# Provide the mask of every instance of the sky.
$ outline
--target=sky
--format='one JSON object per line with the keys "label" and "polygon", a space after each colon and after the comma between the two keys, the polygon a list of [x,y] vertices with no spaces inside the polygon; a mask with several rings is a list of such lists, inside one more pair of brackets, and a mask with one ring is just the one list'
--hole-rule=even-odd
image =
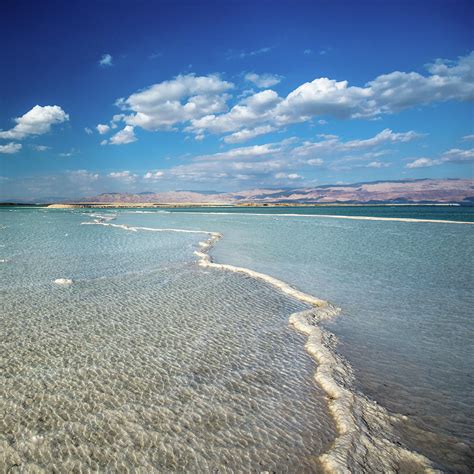
{"label": "sky", "polygon": [[170,190],[233,191],[256,188],[284,188],[412,178],[473,178],[474,146],[474,3],[460,0],[398,1],[159,1],[131,0],[35,1],[9,0],[3,4],[0,19],[0,37],[2,44],[0,83],[0,200],[40,200],[44,198],[80,198],[107,192],[157,192]]}

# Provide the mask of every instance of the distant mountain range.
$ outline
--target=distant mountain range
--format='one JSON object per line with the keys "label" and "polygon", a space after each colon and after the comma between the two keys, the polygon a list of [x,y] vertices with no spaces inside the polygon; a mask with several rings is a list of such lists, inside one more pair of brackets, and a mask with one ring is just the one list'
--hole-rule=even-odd
{"label": "distant mountain range", "polygon": [[395,203],[404,204],[451,203],[474,204],[474,179],[418,179],[414,180],[382,181],[350,184],[326,185],[314,187],[309,187],[270,189],[255,189],[244,191],[227,193],[214,191],[180,191],[128,193],[105,193],[95,196],[68,202],[97,203],[150,203],[173,204],[233,204],[237,205],[288,204],[378,204]]}

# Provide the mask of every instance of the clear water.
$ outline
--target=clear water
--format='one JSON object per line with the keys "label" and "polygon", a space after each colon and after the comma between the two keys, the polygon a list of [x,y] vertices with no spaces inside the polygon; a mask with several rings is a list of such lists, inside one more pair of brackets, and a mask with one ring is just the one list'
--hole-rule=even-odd
{"label": "clear water", "polygon": [[[279,295],[265,285],[233,274],[199,270],[192,255],[197,239],[195,235],[131,233],[97,226],[80,226],[86,218],[79,213],[30,211],[2,212],[2,253],[9,260],[2,264],[2,301],[0,361],[0,465],[3,469],[97,469],[157,471],[294,470],[319,470],[318,456],[334,438],[333,424],[327,412],[324,394],[313,382],[313,362],[302,350],[304,338],[288,327],[288,314],[304,306]],[[52,283],[58,277],[74,278],[74,285],[65,288]]]}
{"label": "clear water", "polygon": [[[401,205],[363,206],[355,206],[346,205],[342,206],[319,206],[313,207],[309,206],[259,207],[229,207],[195,208],[191,212],[210,213],[208,212],[218,213],[249,214],[259,213],[270,214],[284,214],[321,215],[368,216],[387,218],[404,218],[446,220],[465,221],[474,222],[474,206],[457,206],[453,205],[445,206],[427,205],[423,206]],[[191,209],[181,208],[170,209],[171,212],[182,212],[187,213]]]}
{"label": "clear water", "polygon": [[[326,396],[313,380],[314,364],[304,351],[305,338],[288,327],[288,315],[305,307],[261,282],[238,274],[198,269],[193,253],[200,238],[193,234],[131,232],[100,226],[79,225],[91,218],[79,211],[2,210],[0,260],[2,304],[2,345],[0,349],[0,465],[25,467],[124,468],[167,470],[320,471],[318,456],[327,450],[335,436],[335,426],[328,412]],[[224,236],[211,251],[214,260],[270,274],[342,308],[342,315],[325,324],[340,339],[337,349],[354,367],[355,387],[393,412],[408,415],[407,423],[397,427],[404,445],[421,452],[445,470],[470,472],[469,444],[473,442],[471,317],[473,276],[472,225],[346,220],[299,216],[165,212],[146,213],[120,209],[114,222],[138,226],[218,231]],[[447,220],[446,209],[459,213],[459,208],[433,208],[430,213]],[[72,287],[61,287],[51,282],[62,277],[75,279]],[[411,219],[418,208],[410,208]]]}

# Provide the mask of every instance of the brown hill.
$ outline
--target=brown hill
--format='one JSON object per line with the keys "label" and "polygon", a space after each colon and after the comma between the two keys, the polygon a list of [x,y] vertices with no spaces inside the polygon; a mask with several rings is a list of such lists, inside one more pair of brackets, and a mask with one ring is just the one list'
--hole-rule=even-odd
{"label": "brown hill", "polygon": [[307,188],[256,189],[229,193],[190,191],[169,191],[165,192],[132,194],[126,193],[106,193],[96,196],[86,198],[79,201],[85,203],[130,203],[191,204],[210,204],[215,205],[224,204],[243,205],[252,203],[259,204],[324,204],[337,203],[341,204],[398,203],[414,204],[419,203],[474,203],[474,179],[422,179],[418,180],[384,181],[341,185],[329,185]]}

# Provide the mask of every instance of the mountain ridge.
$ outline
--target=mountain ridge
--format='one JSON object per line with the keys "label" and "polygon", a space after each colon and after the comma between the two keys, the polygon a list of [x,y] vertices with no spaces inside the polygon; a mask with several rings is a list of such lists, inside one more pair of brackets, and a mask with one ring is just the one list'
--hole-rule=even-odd
{"label": "mountain ridge", "polygon": [[395,203],[399,204],[462,203],[467,204],[474,203],[474,179],[405,179],[403,180],[394,180],[327,185],[309,187],[279,188],[261,188],[232,192],[206,191],[176,191],[124,193],[116,192],[104,193],[79,200],[68,200],[69,203],[78,202],[111,203],[145,203],[178,204],[182,203],[197,204],[225,204],[229,205],[262,204],[386,204]]}

